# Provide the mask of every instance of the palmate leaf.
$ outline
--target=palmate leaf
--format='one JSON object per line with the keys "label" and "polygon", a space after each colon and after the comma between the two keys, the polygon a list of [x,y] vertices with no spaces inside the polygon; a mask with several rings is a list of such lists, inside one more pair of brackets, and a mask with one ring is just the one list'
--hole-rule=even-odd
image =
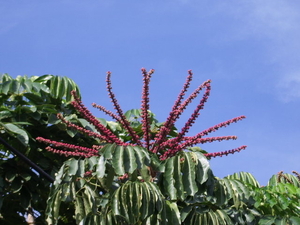
{"label": "palmate leaf", "polygon": [[84,218],[91,213],[96,214],[98,209],[98,205],[100,197],[99,192],[95,191],[97,188],[97,183],[95,184],[87,182],[84,176],[84,171],[89,170],[89,165],[90,159],[75,159],[73,158],[66,161],[57,173],[56,178],[54,185],[51,189],[47,204],[46,215],[47,213],[47,222],[50,224],[56,224],[58,223],[61,210],[60,207],[62,202],[68,203],[69,202],[73,202],[75,207],[76,219],[78,223]]}
{"label": "palmate leaf", "polygon": [[232,222],[230,217],[222,210],[216,209],[218,210],[212,211],[214,210],[208,210],[207,212],[203,212],[201,213],[197,212],[197,207],[193,207],[190,211],[186,218],[183,222],[182,224],[185,225],[193,224],[194,225],[233,225],[234,223]]}
{"label": "palmate leaf", "polygon": [[135,182],[127,181],[126,183],[116,190],[112,197],[112,211],[114,216],[116,216],[117,220],[125,222],[127,224],[172,224],[177,225],[181,224],[180,219],[179,211],[175,202],[165,201],[164,197],[160,191],[158,186],[153,183],[149,182],[141,182],[137,181]]}
{"label": "palmate leaf", "polygon": [[98,214],[94,215],[92,214],[85,217],[79,224],[90,225],[96,225],[94,224],[101,225],[114,225],[121,224],[117,222],[113,216],[111,210],[102,214]]}
{"label": "palmate leaf", "polygon": [[259,182],[257,181],[251,173],[245,172],[238,172],[240,173],[235,173],[224,178],[231,179],[239,180],[245,184],[248,184],[254,186],[252,187],[256,187],[259,188],[260,186]]}
{"label": "palmate leaf", "polygon": [[[78,96],[80,96],[79,89],[78,87],[72,79],[65,77],[56,76],[52,75],[43,75],[45,76],[27,78],[26,76],[23,77],[19,76],[15,79],[13,79],[8,75],[1,75],[0,90],[0,94],[6,94],[16,95],[23,94],[27,93],[27,97],[33,99],[33,95],[29,94],[37,94],[41,97],[40,91],[44,91],[42,92],[49,94],[56,99],[61,99],[68,103],[72,100],[71,91],[74,90],[76,91]],[[37,100],[37,97],[34,98]]]}
{"label": "palmate leaf", "polygon": [[80,96],[79,89],[78,87],[73,80],[67,77],[63,77],[51,75],[45,75],[38,77],[35,79],[33,79],[35,83],[39,83],[47,85],[50,89],[50,93],[54,99],[62,99],[67,103],[71,101],[72,101],[71,90],[75,90],[78,96]]}
{"label": "palmate leaf", "polygon": [[[77,114],[76,112],[66,99],[71,100],[70,90],[78,90],[77,85],[70,79],[66,78],[64,79],[68,84],[69,88],[61,88],[66,82],[61,82],[60,87],[56,86],[56,90],[64,90],[65,95],[60,98],[54,98],[54,94],[50,93],[50,88],[51,79],[57,76],[49,75],[45,77],[32,77],[20,76],[13,78],[6,74],[0,77],[0,128],[2,131],[1,137],[32,161],[40,166],[48,173],[54,175],[57,171],[57,169],[62,163],[65,158],[52,156],[45,151],[40,150],[45,146],[35,141],[36,135],[43,135],[61,140],[67,140],[69,136],[61,132],[56,125],[52,126],[54,120],[49,118],[56,117],[57,113]],[[37,212],[41,218],[45,218],[45,204],[49,190],[49,183],[45,181],[42,177],[32,179],[22,176],[16,172],[16,179],[10,183],[4,180],[4,184],[1,188],[3,206],[1,212],[1,222],[2,218],[11,220],[14,216],[19,215],[23,218],[30,205]],[[13,163],[21,172],[31,168],[18,157],[10,154],[7,160],[2,160],[1,167],[6,168],[6,165]],[[60,192],[51,199],[56,199],[54,207],[59,200],[69,201],[72,197],[72,188],[63,183],[61,191],[67,193],[64,197]],[[1,155],[6,152],[6,147],[1,145],[3,151]],[[6,174],[2,171],[0,181]],[[7,206],[13,203],[13,208]],[[36,217],[37,223],[41,222]],[[69,214],[64,212],[64,216]],[[79,90],[76,94],[80,95]],[[78,163],[78,172],[80,167]],[[40,162],[47,162],[45,164]]]}
{"label": "palmate leaf", "polygon": [[[120,175],[124,175],[124,173],[132,173],[150,163],[150,158],[143,148],[128,146],[120,148],[116,145],[107,145],[102,149],[103,153],[101,156],[82,159],[76,159],[72,158],[66,161],[56,175],[55,186],[51,192],[48,202],[47,214],[49,215],[47,220],[57,224],[58,220],[59,210],[61,202],[74,202],[77,223],[88,218],[92,221],[96,220],[107,221],[108,218],[104,218],[97,216],[100,212],[98,212],[100,202],[103,197],[102,194],[109,193],[113,190],[112,186],[115,179]],[[116,191],[114,196],[118,196],[123,200],[122,207],[131,207],[132,211],[141,209],[141,218],[145,219],[150,216],[149,212],[157,212],[162,210],[164,204],[163,199],[158,188],[152,183],[143,181],[142,185],[138,185],[141,181],[133,182],[130,186],[127,182],[118,188],[115,186]],[[114,211],[118,217],[131,221],[135,218],[128,215],[127,211],[121,208],[121,213]],[[94,171],[86,179],[84,171]],[[118,156],[119,161],[113,161],[112,158],[116,158]],[[109,206],[105,207],[100,211],[107,210]],[[144,194],[142,200],[139,193]],[[58,207],[54,211],[54,205]],[[118,167],[122,167],[121,171]],[[138,193],[137,196],[133,193]],[[103,193],[99,195],[100,191]],[[112,200],[112,206],[114,206]],[[135,204],[139,202],[141,204]]]}
{"label": "palmate leaf", "polygon": [[273,175],[269,180],[267,186],[271,186],[276,185],[279,183],[291,183],[295,186],[299,188],[300,188],[300,180],[295,176],[291,174],[286,173],[282,173],[282,174],[279,179],[278,177],[278,173],[277,175]]}
{"label": "palmate leaf", "polygon": [[[112,171],[117,171],[107,153],[108,159],[103,155],[99,157],[94,157],[83,159],[73,159],[67,160],[57,174],[55,184],[48,199],[47,218],[48,223],[58,224],[60,212],[60,206],[62,202],[74,202],[76,219],[77,223],[83,221],[91,224],[96,221],[99,224],[117,224],[115,223],[134,224],[181,224],[179,210],[177,204],[171,201],[166,201],[158,186],[152,182],[144,182],[141,180],[127,181],[120,186],[113,192],[111,187],[114,177],[116,180],[118,174],[113,172],[112,175],[108,175]],[[140,160],[140,165],[144,165],[143,158],[148,158],[147,154],[141,157],[142,153],[138,155],[134,153],[134,157],[121,157],[120,160],[134,158],[135,161]],[[105,194],[99,194],[107,179],[110,179],[110,186],[106,183],[108,192]],[[85,178],[82,172],[91,169],[95,171],[91,177]],[[116,145],[107,145],[105,151],[109,149],[116,151],[119,150]],[[98,176],[101,168],[107,171],[103,177]],[[133,153],[137,149],[130,147]],[[137,162],[136,169],[140,168]],[[104,200],[108,203],[101,204]],[[117,154],[113,151],[112,155]],[[125,171],[130,169],[123,169]]]}
{"label": "palmate leaf", "polygon": [[[108,207],[103,213],[94,214],[87,215],[81,222],[86,225],[92,225],[96,224],[103,225],[113,225],[122,224],[126,225],[135,224],[145,225],[143,224],[155,225],[159,224],[164,225],[178,225],[182,224],[180,219],[179,212],[176,202],[166,201],[162,210],[158,213],[154,213],[147,217],[145,217],[147,214],[143,214],[144,217],[140,218],[134,223],[130,223],[136,220],[134,220],[129,222],[123,217],[119,215],[115,215],[112,210]],[[135,216],[136,215],[141,215],[141,213],[138,210],[133,212]],[[143,201],[142,206],[147,203],[147,199]],[[137,188],[140,185],[135,184]],[[128,212],[132,213],[132,209]],[[148,212],[147,210],[143,213]],[[134,193],[132,195],[134,198]],[[149,207],[146,208],[149,209]],[[132,215],[131,218],[132,219]]]}
{"label": "palmate leaf", "polygon": [[223,210],[231,220],[233,224],[250,225],[254,225],[258,224],[258,222],[262,215],[260,212],[254,209],[251,209],[246,206],[238,209],[231,207],[231,204],[230,204],[226,207],[228,208],[223,209]]}
{"label": "palmate leaf", "polygon": [[8,80],[10,81],[6,81],[0,84],[0,93],[6,95],[11,92],[11,88],[14,81],[12,80]]}
{"label": "palmate leaf", "polygon": [[46,91],[44,92],[48,93],[49,88],[44,84],[37,82],[33,81],[33,79],[25,76],[19,76],[15,79],[12,78],[3,82],[0,82],[0,93],[3,94],[8,95],[6,94],[13,95],[21,95],[25,93],[37,93],[41,90]]}
{"label": "palmate leaf", "polygon": [[196,195],[185,200],[187,206],[183,207],[180,212],[182,221],[186,224],[251,224],[255,225],[257,221],[257,217],[262,216],[259,212],[253,209],[249,209],[246,207],[253,205],[253,201],[252,194],[253,196],[252,186],[250,187],[239,180],[226,178],[222,179],[215,179],[213,183],[207,181],[206,185],[214,187],[212,194],[202,189],[202,192],[198,191]]}
{"label": "palmate leaf", "polygon": [[166,160],[164,164],[164,169],[162,175],[162,183],[164,192],[171,200],[175,200],[179,199],[183,201],[186,197],[195,195],[199,189],[199,186],[206,182],[210,174],[210,170],[209,163],[205,156],[200,153],[196,152],[182,152]]}
{"label": "palmate leaf", "polygon": [[57,224],[57,221],[59,217],[59,212],[61,203],[61,199],[59,194],[59,190],[54,190],[54,188],[51,190],[53,190],[47,201],[47,207],[46,212],[48,216],[47,215],[46,222],[49,224]]}
{"label": "palmate leaf", "polygon": [[[103,160],[105,164],[110,164],[113,168],[115,173],[120,176],[124,175],[126,173],[131,174],[138,169],[142,169],[146,166],[150,166],[150,156],[148,152],[143,148],[138,146],[118,146],[115,144],[107,144],[100,150],[100,154],[105,158],[100,159]],[[99,166],[103,167],[104,166],[99,164]]]}
{"label": "palmate leaf", "polygon": [[223,178],[225,179],[220,180],[220,182],[225,188],[225,193],[227,201],[232,200],[233,202],[233,206],[237,209],[244,205],[249,201],[251,200],[252,189],[251,189],[246,185],[240,181],[238,180]]}
{"label": "palmate leaf", "polygon": [[9,74],[5,73],[3,74],[1,74],[0,77],[0,84],[10,80],[14,80],[13,79]]}

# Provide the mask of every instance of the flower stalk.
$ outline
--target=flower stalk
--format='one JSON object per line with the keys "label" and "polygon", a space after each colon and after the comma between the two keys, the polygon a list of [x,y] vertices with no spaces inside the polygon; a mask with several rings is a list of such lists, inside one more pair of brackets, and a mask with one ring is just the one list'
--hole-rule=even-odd
{"label": "flower stalk", "polygon": [[[66,126],[76,130],[81,133],[97,139],[101,142],[101,145],[94,145],[90,148],[58,142],[40,137],[36,139],[49,145],[46,149],[52,152],[68,156],[89,157],[99,155],[99,151],[105,143],[114,143],[120,146],[125,146],[130,145],[143,147],[157,155],[162,161],[175,155],[180,151],[184,151],[193,146],[199,144],[209,143],[217,141],[232,140],[236,140],[238,136],[228,136],[204,137],[217,130],[246,118],[243,115],[220,123],[200,132],[193,136],[186,136],[186,135],[195,122],[208,99],[211,89],[211,80],[206,81],[200,85],[184,100],[185,95],[189,87],[193,77],[193,73],[189,69],[187,78],[166,120],[162,125],[158,126],[156,122],[151,119],[150,112],[150,103],[149,92],[150,80],[155,70],[146,71],[146,69],[142,68],[143,84],[142,92],[140,122],[142,134],[138,132],[137,127],[132,124],[126,117],[122,110],[112,89],[111,78],[111,72],[107,72],[106,80],[108,95],[117,113],[114,113],[104,107],[95,103],[92,104],[93,107],[98,109],[113,118],[124,130],[127,139],[121,138],[117,132],[113,132],[109,127],[102,124],[84,105],[74,91],[70,92],[74,98],[72,104],[81,115],[91,124],[95,127],[96,132],[94,132],[67,121],[60,113],[58,117]],[[199,93],[205,90],[201,99],[193,112],[179,133],[174,133],[175,124],[189,104],[198,97]],[[235,153],[245,149],[245,145],[234,149],[221,152],[209,153],[205,154],[206,157],[211,158]],[[156,127],[154,131],[150,129],[152,126]]]}

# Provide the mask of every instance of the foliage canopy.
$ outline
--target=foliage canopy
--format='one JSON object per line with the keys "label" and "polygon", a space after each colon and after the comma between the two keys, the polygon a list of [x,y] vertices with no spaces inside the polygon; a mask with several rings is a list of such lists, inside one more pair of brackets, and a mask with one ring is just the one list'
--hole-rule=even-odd
{"label": "foliage canopy", "polygon": [[[107,74],[107,87],[109,96],[117,113],[111,112],[101,105],[92,105],[112,117],[115,121],[108,121],[94,117],[81,101],[78,88],[72,80],[50,75],[29,78],[25,77],[12,78],[3,74],[0,89],[2,108],[0,122],[4,135],[15,148],[26,147],[25,154],[40,165],[44,170],[56,176],[53,186],[46,182],[29,168],[24,165],[22,171],[28,171],[28,178],[18,171],[9,172],[8,166],[16,166],[20,161],[2,149],[1,174],[0,187],[6,194],[1,197],[4,206],[15,196],[20,195],[23,202],[24,190],[31,190],[27,204],[18,201],[18,207],[5,214],[2,209],[2,215],[4,219],[14,211],[25,214],[31,208],[41,213],[36,222],[42,223],[44,215],[48,224],[203,224],[300,224],[300,210],[299,206],[300,192],[299,174],[292,175],[280,173],[272,177],[266,187],[262,187],[250,173],[240,172],[221,179],[214,176],[209,164],[211,158],[241,151],[245,146],[222,152],[208,153],[196,145],[213,141],[234,140],[237,136],[205,137],[215,131],[245,118],[241,116],[218,124],[190,137],[185,135],[199,115],[210,93],[210,79],[197,88],[184,100],[185,95],[192,79],[193,73],[189,71],[187,79],[165,123],[158,122],[149,108],[149,83],[154,70],[147,71],[142,69],[143,80],[142,103],[141,108],[123,112],[112,90],[111,81],[111,72]],[[192,115],[181,130],[177,130],[175,123],[183,111],[204,89],[204,94]],[[17,177],[21,182],[21,188],[13,190]],[[30,113],[26,116],[21,118],[23,107]],[[18,128],[14,130],[6,128],[9,123]],[[45,152],[41,149],[45,142],[48,145]],[[35,185],[36,190],[29,189],[26,185]],[[44,191],[42,187],[51,187],[50,192]],[[39,163],[39,160],[47,160],[48,164]],[[44,87],[36,89],[34,87],[39,85]],[[36,111],[40,116],[35,117]],[[47,204],[44,200],[48,197]]]}

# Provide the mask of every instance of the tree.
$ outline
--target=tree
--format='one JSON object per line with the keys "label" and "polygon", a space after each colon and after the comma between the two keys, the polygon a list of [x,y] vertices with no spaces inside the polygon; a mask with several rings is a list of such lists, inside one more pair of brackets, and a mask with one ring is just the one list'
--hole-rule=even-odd
{"label": "tree", "polygon": [[[117,122],[110,122],[96,119],[84,105],[73,90],[72,94],[74,98],[73,105],[87,121],[91,124],[90,129],[85,129],[71,123],[61,115],[57,116],[70,128],[89,136],[99,143],[89,147],[59,142],[41,137],[36,139],[50,145],[46,149],[51,152],[73,157],[65,162],[58,173],[48,201],[47,220],[49,224],[56,223],[60,220],[60,204],[66,204],[75,211],[76,222],[86,224],[193,224],[199,221],[217,224],[229,224],[232,220],[229,215],[240,211],[244,213],[241,202],[235,198],[235,190],[231,187],[233,181],[228,179],[229,184],[214,177],[209,165],[207,158],[231,154],[238,152],[247,146],[242,146],[232,150],[215,153],[206,153],[198,147],[194,147],[196,144],[217,141],[236,139],[236,136],[211,137],[204,137],[221,128],[245,118],[244,116],[237,117],[214,126],[191,137],[184,136],[199,115],[210,93],[210,80],[203,83],[185,100],[183,99],[192,79],[193,74],[190,70],[187,79],[165,123],[159,123],[149,108],[149,82],[154,71],[147,72],[142,69],[144,83],[142,97],[142,105],[140,110],[131,110],[124,113],[118,103],[112,90],[110,77],[111,73],[107,73],[107,89],[117,114],[113,113],[102,106],[94,104],[93,105],[113,118]],[[191,117],[179,132],[175,127],[175,123],[183,111],[197,96],[201,90],[205,90],[203,96]],[[237,208],[231,212],[223,205],[232,198]],[[224,194],[227,189],[234,193],[226,198]],[[233,183],[245,188],[241,182],[235,181]],[[236,192],[239,196],[243,194]]]}
{"label": "tree", "polygon": [[[42,206],[31,200],[31,204],[24,208],[25,212],[32,208],[41,212],[40,223],[42,223],[42,216],[46,216],[46,224],[188,224],[300,224],[300,210],[299,206],[300,192],[299,174],[295,171],[293,175],[280,173],[272,177],[266,187],[261,187],[250,173],[242,172],[221,179],[214,176],[208,161],[214,157],[237,153],[247,147],[245,146],[222,152],[209,153],[201,149],[198,144],[216,141],[235,140],[237,136],[207,137],[210,133],[246,118],[242,116],[217,124],[189,138],[186,134],[199,115],[210,93],[210,80],[203,83],[189,96],[183,100],[193,76],[190,70],[187,79],[165,123],[158,122],[149,108],[149,83],[154,70],[148,72],[142,68],[143,79],[142,108],[123,112],[112,90],[111,81],[111,72],[107,74],[107,89],[116,111],[116,114],[99,105],[92,105],[112,117],[114,122],[94,117],[81,101],[78,88],[70,88],[60,97],[65,109],[55,108],[58,115],[53,110],[48,116],[54,121],[43,127],[39,135],[33,135],[29,132],[32,146],[45,146],[46,151],[39,150],[45,160],[55,159],[60,170],[54,169],[51,174],[55,179],[53,185],[43,183],[35,186],[51,187],[50,194],[47,190],[39,190],[40,195],[44,194],[40,202],[45,203],[45,195],[49,195],[47,203]],[[203,89],[204,93],[194,112],[181,130],[176,130],[175,123],[183,111],[197,96]],[[6,189],[4,200],[15,194],[13,189]],[[15,143],[19,133],[14,132],[6,137],[14,135],[10,143]],[[70,106],[70,94],[67,101],[63,96],[71,91],[73,98]],[[23,124],[18,124],[13,121],[22,131],[29,128]],[[6,187],[15,181],[11,181],[4,176]],[[10,160],[10,157],[5,156],[3,162]],[[15,172],[15,177],[21,177],[20,173]],[[61,82],[62,86],[67,87],[66,82]],[[48,98],[53,95],[49,93],[44,97]],[[16,191],[23,197],[21,190]],[[62,79],[54,76],[50,79]],[[8,170],[1,171],[6,174]],[[35,152],[31,146],[31,152]],[[37,175],[29,169],[31,173]]]}
{"label": "tree", "polygon": [[[0,125],[1,139],[18,151],[32,162],[40,167],[54,178],[55,174],[66,159],[66,158],[43,151],[44,145],[36,141],[36,137],[43,135],[54,140],[64,140],[72,141],[72,138],[79,135],[66,129],[66,126],[56,116],[57,112],[64,113],[68,113],[69,117],[75,122],[80,122],[76,112],[70,103],[72,99],[70,92],[74,89],[80,95],[77,85],[69,78],[50,75],[28,77],[26,76],[18,76],[15,80],[7,74],[3,74],[0,78]],[[20,224],[24,222],[26,214],[34,212],[37,224],[44,224],[46,201],[48,197],[51,181],[42,176],[22,159],[14,154],[1,141],[0,146],[0,194],[1,223],[10,224]],[[78,142],[84,143],[87,140],[83,138],[78,138]]]}

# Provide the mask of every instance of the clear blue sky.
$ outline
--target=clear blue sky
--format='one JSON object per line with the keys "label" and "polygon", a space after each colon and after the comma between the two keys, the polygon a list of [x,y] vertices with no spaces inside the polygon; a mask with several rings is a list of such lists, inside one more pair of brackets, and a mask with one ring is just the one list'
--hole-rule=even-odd
{"label": "clear blue sky", "polygon": [[[143,67],[156,70],[151,83],[151,109],[162,122],[166,118],[186,78],[187,70],[192,69],[194,73],[192,89],[207,79],[212,79],[212,90],[210,98],[189,135],[195,134],[208,127],[240,115],[246,115],[247,119],[218,131],[215,135],[238,135],[238,140],[205,145],[204,149],[210,152],[226,150],[247,144],[247,149],[241,153],[211,160],[211,165],[216,176],[222,177],[237,171],[252,172],[261,184],[266,184],[271,175],[283,170],[288,173],[294,170],[300,171],[300,112],[300,1],[241,1],[237,0],[229,1],[171,0],[160,1],[72,0],[48,1],[2,0],[0,6],[0,73],[8,73],[13,76],[53,74],[70,77],[80,86],[84,102],[88,105],[95,102],[113,109],[107,96],[105,88],[105,77],[108,70],[113,72],[113,86],[123,110],[140,107],[141,80],[140,69]],[[188,118],[193,109],[191,106],[178,124],[179,129]],[[95,116],[102,117],[102,114],[97,112]]]}

